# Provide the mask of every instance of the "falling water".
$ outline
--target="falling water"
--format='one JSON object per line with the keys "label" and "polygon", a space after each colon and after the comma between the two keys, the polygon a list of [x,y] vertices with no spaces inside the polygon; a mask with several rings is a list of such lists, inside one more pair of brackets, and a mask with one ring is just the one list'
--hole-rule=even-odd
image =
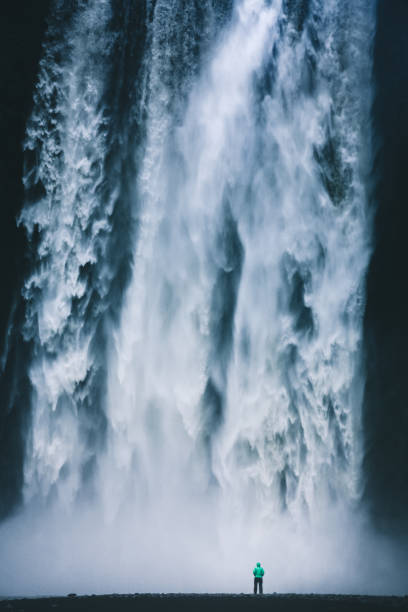
{"label": "falling water", "polygon": [[[31,423],[25,462],[25,505],[40,521],[54,509],[50,523],[62,567],[73,550],[81,550],[78,566],[88,568],[82,589],[197,590],[244,589],[245,572],[259,553],[273,571],[274,588],[355,590],[376,588],[351,572],[350,563],[356,564],[361,486],[360,410],[363,380],[360,369],[365,274],[370,254],[371,224],[367,193],[370,166],[371,42],[375,25],[373,4],[366,0],[252,0],[189,2],[178,0],[147,0],[141,9],[126,0],[79,2],[67,14],[62,2],[54,2],[26,139],[26,203],[20,219],[31,241],[33,265],[23,289],[26,305],[25,337],[33,343]],[[357,525],[351,548],[338,555],[352,524]],[[235,575],[219,576],[217,563],[235,564]],[[155,562],[156,576],[143,575],[143,566]],[[55,576],[48,591],[71,583]],[[187,569],[179,576],[182,556],[187,555]]]}

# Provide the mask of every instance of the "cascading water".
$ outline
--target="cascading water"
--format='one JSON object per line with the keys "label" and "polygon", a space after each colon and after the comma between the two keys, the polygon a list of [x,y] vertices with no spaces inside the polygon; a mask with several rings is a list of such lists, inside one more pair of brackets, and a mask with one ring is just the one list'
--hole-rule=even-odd
{"label": "cascading water", "polygon": [[[306,29],[297,32],[279,4],[249,3],[238,4],[230,30],[225,34],[190,95],[183,123],[172,128],[168,97],[173,88],[164,77],[156,84],[156,71],[166,71],[162,55],[153,52],[149,65],[154,91],[146,122],[147,144],[139,179],[142,207],[132,280],[126,300],[109,370],[108,422],[113,426],[106,470],[120,468],[109,496],[115,505],[123,503],[133,488],[135,497],[154,505],[177,494],[191,494],[190,481],[204,493],[213,478],[235,515],[237,508],[251,516],[272,518],[285,509],[300,515],[331,495],[351,500],[358,495],[358,366],[362,308],[360,284],[367,264],[369,234],[361,162],[361,123],[368,120],[369,110],[358,93],[369,67],[368,48],[357,66],[352,59],[368,42],[364,6],[354,6],[351,18],[360,28],[342,51],[338,21],[348,17],[335,6],[311,7]],[[152,42],[164,32],[158,4]],[[159,38],[162,52],[171,54]]]}
{"label": "cascading water", "polygon": [[41,186],[45,192],[37,203],[24,208],[21,219],[33,241],[36,230],[38,234],[36,253],[38,263],[24,288],[27,303],[26,334],[33,337],[35,348],[30,375],[33,385],[33,416],[32,431],[26,458],[26,498],[37,493],[46,497],[59,478],[65,479],[66,503],[72,503],[80,475],[80,465],[89,452],[78,431],[85,425],[81,409],[87,394],[87,379],[92,368],[90,353],[91,334],[86,329],[88,304],[93,295],[87,290],[86,267],[97,261],[100,242],[112,211],[111,201],[106,202],[102,215],[96,212],[100,203],[98,195],[103,177],[103,168],[106,143],[103,110],[99,108],[102,86],[102,71],[98,63],[104,56],[106,43],[103,36],[110,10],[108,3],[101,3],[97,22],[94,2],[80,16],[86,24],[83,28],[77,16],[73,18],[73,39],[70,59],[66,65],[56,63],[55,54],[64,52],[64,45],[59,41],[50,46],[43,59],[37,92],[37,103],[27,131],[26,149],[39,153],[39,162],[25,175],[26,186]]}
{"label": "cascading water", "polygon": [[[78,2],[68,10],[55,1],[44,48],[33,113],[27,128],[26,205],[19,219],[28,232],[35,263],[23,289],[27,305],[24,334],[32,343],[32,421],[25,461],[25,512],[16,520],[35,550],[44,528],[53,535],[47,580],[29,565],[19,589],[56,591],[79,581],[82,590],[242,590],[254,556],[261,555],[273,575],[273,589],[372,590],[382,587],[350,569],[358,566],[360,475],[361,340],[365,274],[370,253],[371,221],[367,203],[370,134],[371,56],[374,10],[370,0],[251,0],[191,2],[180,0],[146,0],[141,8],[126,0]],[[235,564],[234,575],[219,575],[218,563]],[[154,561],[157,574],[146,576],[143,568]],[[353,536],[345,552],[342,542],[346,531]],[[75,552],[78,571],[67,560]],[[180,561],[187,556],[187,566],[180,576]]]}

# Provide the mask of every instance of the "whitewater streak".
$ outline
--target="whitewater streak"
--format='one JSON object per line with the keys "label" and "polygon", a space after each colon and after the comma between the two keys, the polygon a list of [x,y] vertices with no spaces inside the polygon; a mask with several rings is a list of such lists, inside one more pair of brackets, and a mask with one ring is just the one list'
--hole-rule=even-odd
{"label": "whitewater streak", "polygon": [[[24,335],[31,344],[32,422],[26,450],[23,524],[28,540],[47,526],[54,558],[44,575],[29,565],[17,588],[47,592],[59,590],[245,590],[247,569],[259,554],[273,575],[273,589],[382,590],[373,568],[353,575],[360,562],[357,512],[361,493],[361,345],[365,274],[370,253],[371,223],[366,194],[370,167],[371,43],[375,25],[373,3],[367,0],[247,0],[189,3],[178,0],[148,0],[138,9],[129,1],[78,1],[67,18],[63,3],[55,1],[40,69],[33,114],[27,128],[27,203],[20,217],[33,248],[33,269],[23,288],[27,305]],[[144,50],[131,72],[128,46],[136,22]],[[220,563],[236,566],[234,574],[217,571]],[[126,105],[112,103],[112,89]],[[10,565],[22,563],[16,552]],[[143,569],[154,563],[155,575]],[[74,568],[69,560],[74,553],[78,560]]]}

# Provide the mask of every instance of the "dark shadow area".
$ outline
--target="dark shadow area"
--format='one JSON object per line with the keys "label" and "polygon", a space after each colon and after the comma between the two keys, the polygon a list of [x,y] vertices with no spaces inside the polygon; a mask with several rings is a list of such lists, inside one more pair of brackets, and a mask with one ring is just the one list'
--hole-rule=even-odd
{"label": "dark shadow area", "polygon": [[407,35],[408,7],[406,0],[379,0],[377,10],[377,27],[374,52],[374,76],[376,88],[373,115],[377,150],[374,167],[374,202],[377,207],[375,222],[375,247],[368,273],[367,284],[367,299],[364,323],[364,339],[366,382],[364,401],[365,458],[364,462],[365,484],[365,497],[377,525],[388,529],[408,532],[408,387],[407,383],[408,309],[407,264],[408,190],[408,39]]}
{"label": "dark shadow area", "polygon": [[215,264],[217,268],[216,279],[212,291],[210,314],[210,328],[211,348],[208,366],[209,375],[202,400],[203,408],[203,437],[206,445],[210,445],[211,438],[217,431],[223,419],[224,404],[229,362],[234,340],[234,319],[244,259],[244,249],[240,238],[236,221],[232,214],[230,204],[226,195],[223,207],[223,218],[221,228],[216,239],[217,254],[218,260]]}

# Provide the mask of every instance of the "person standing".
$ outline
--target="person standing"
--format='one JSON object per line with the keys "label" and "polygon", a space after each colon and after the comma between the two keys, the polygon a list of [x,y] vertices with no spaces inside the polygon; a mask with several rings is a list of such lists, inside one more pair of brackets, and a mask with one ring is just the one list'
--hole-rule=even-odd
{"label": "person standing", "polygon": [[258,562],[256,566],[253,571],[254,579],[254,594],[257,594],[257,590],[259,586],[259,594],[263,594],[263,582],[264,570],[259,562]]}

